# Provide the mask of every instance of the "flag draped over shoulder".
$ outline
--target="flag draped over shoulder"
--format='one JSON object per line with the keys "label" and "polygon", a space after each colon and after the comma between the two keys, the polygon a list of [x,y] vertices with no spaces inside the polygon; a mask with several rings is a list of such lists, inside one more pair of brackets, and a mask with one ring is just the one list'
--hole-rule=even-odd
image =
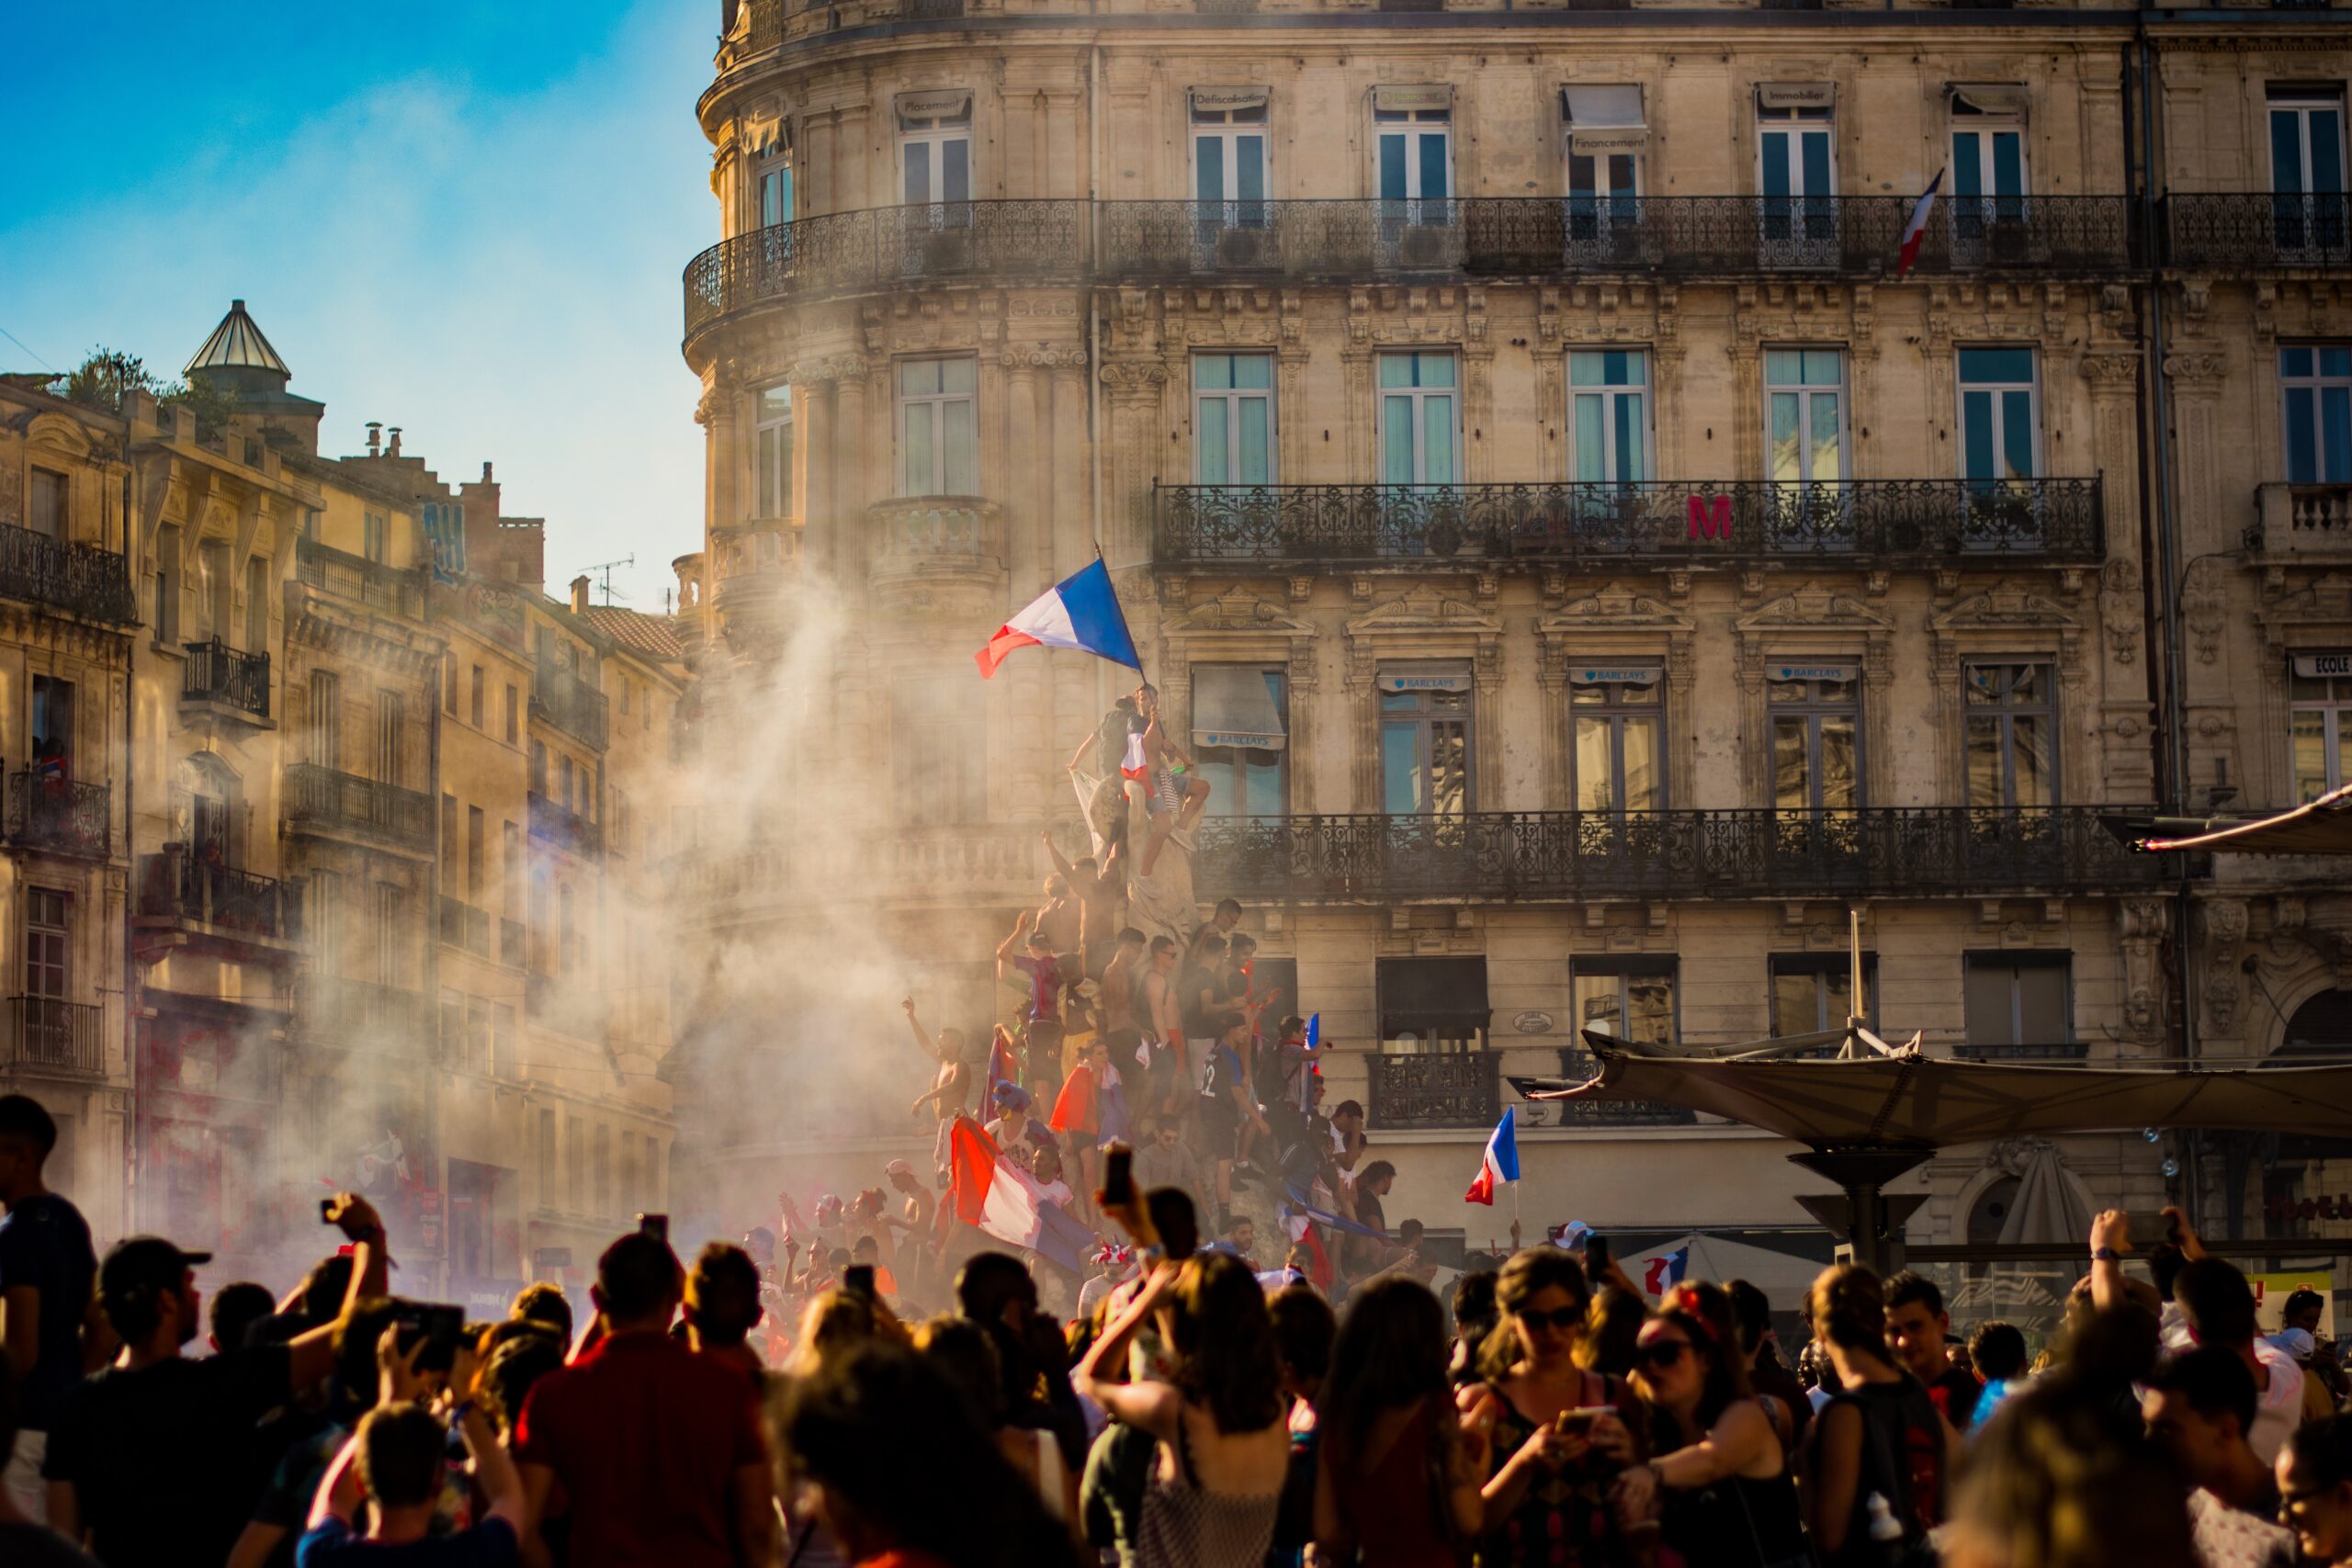
{"label": "flag draped over shoulder", "polygon": [[1027,1249],[1074,1273],[1084,1273],[1086,1251],[1096,1242],[1095,1235],[1058,1204],[1040,1198],[1035,1179],[1005,1158],[985,1131],[967,1117],[958,1116],[951,1130],[951,1200],[956,1217],[1001,1241]]}

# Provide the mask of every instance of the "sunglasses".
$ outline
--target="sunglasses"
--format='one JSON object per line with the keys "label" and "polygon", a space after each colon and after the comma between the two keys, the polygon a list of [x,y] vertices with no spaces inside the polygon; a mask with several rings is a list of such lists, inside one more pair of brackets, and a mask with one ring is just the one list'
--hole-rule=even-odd
{"label": "sunglasses", "polygon": [[1634,1353],[1634,1367],[1665,1369],[1678,1364],[1691,1348],[1688,1342],[1679,1340],[1663,1340],[1637,1347]]}
{"label": "sunglasses", "polygon": [[1548,1327],[1557,1330],[1566,1330],[1577,1327],[1582,1323],[1585,1314],[1584,1308],[1570,1306],[1547,1311],[1521,1309],[1515,1315],[1532,1329]]}

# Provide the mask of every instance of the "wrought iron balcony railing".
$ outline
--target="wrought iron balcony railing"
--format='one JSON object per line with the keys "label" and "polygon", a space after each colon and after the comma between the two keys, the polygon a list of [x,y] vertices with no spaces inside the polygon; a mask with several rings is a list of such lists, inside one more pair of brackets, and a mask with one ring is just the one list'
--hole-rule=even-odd
{"label": "wrought iron balcony railing", "polygon": [[269,716],[270,662],[267,652],[251,653],[231,648],[217,637],[209,641],[186,644],[188,658],[183,671],[182,701],[219,703],[266,719]]}
{"label": "wrought iron balcony railing", "polygon": [[1457,560],[1484,570],[1550,567],[1581,561],[1668,567],[1783,561],[2095,562],[2104,542],[2101,480],[2089,478],[1998,481],[1954,479],[1860,479],[1832,483],[1689,480],[1424,485],[1159,486],[1155,491],[1157,562],[1163,567],[1438,565]]}
{"label": "wrought iron balcony railing", "polygon": [[21,526],[0,525],[0,596],[41,604],[98,620],[126,625],[137,622],[139,616],[124,555],[85,545],[66,543]]}
{"label": "wrought iron balcony railing", "polygon": [[1498,1072],[1502,1053],[1494,1051],[1402,1055],[1377,1054],[1369,1058],[1369,1123],[1376,1129],[1491,1127],[1499,1117]]}
{"label": "wrought iron balcony railing", "polygon": [[2229,193],[2176,193],[2161,199],[2170,264],[2177,267],[2222,271],[2337,268],[2352,265],[2352,194]]}
{"label": "wrought iron balcony railing", "polygon": [[300,942],[302,938],[300,887],[297,885],[209,861],[175,845],[161,852],[139,857],[140,911],[143,916],[181,921],[274,941]]}
{"label": "wrought iron balcony railing", "polygon": [[413,618],[423,615],[425,582],[421,570],[399,569],[331,547],[305,536],[298,540],[296,579],[314,590],[393,615]]}
{"label": "wrought iron balcony railing", "polygon": [[1384,815],[1210,818],[1203,822],[1196,875],[1199,885],[1243,898],[1373,900],[1401,898],[1536,900],[1992,896],[2121,891],[2160,886],[2176,872],[2166,857],[2134,854],[2100,827],[2101,807],[1996,808],[1896,807],[1836,811],[1693,809],[1645,813],[1482,812],[1454,817]]}
{"label": "wrought iron balcony railing", "polygon": [[[1743,196],[1380,198],[1234,201],[1035,199],[990,200],[870,209],[809,217],[735,235],[696,255],[684,270],[685,334],[753,304],[962,278],[1035,281],[1348,280],[1394,276],[1565,276],[1589,272],[1702,278],[1815,274],[1877,276],[1894,267],[1915,197],[1884,195],[1804,197]],[[1939,203],[1914,266],[1919,273],[2109,275],[2136,262],[2132,201],[2127,197],[1949,197]]]}
{"label": "wrought iron balcony railing", "polygon": [[285,769],[285,810],[288,824],[298,829],[358,834],[413,850],[431,851],[435,832],[432,798],[424,793],[313,764],[300,762]]}
{"label": "wrought iron balcony railing", "polygon": [[78,1077],[101,1075],[104,1070],[104,1050],[100,1037],[102,1010],[97,1005],[76,1004],[54,998],[20,995],[7,998],[14,1025],[14,1064]]}
{"label": "wrought iron balcony railing", "polygon": [[607,695],[557,664],[542,662],[536,668],[531,696],[531,716],[555,726],[594,749],[602,750],[606,742],[609,705]]}
{"label": "wrought iron balcony railing", "polygon": [[62,853],[104,858],[110,850],[110,792],[106,784],[81,783],[35,770],[14,773],[7,777],[7,834],[15,841]]}
{"label": "wrought iron balcony railing", "polygon": [[603,843],[600,825],[574,813],[552,798],[534,791],[528,794],[529,829],[533,836],[581,856],[593,857],[602,854]]}
{"label": "wrought iron balcony railing", "polygon": [[[1547,1102],[1542,1109],[1565,1127],[1657,1127],[1694,1125],[1698,1120],[1697,1113],[1686,1107],[1660,1101],[1634,1100],[1565,1100]],[[1559,1051],[1561,1078],[1579,1082],[1599,1075],[1599,1061],[1585,1051],[1563,1047]]]}
{"label": "wrought iron balcony railing", "polygon": [[1954,1047],[1954,1056],[1962,1060],[2030,1066],[2084,1065],[2088,1060],[2089,1047],[2086,1042],[2057,1042],[2052,1043],[1965,1043]]}

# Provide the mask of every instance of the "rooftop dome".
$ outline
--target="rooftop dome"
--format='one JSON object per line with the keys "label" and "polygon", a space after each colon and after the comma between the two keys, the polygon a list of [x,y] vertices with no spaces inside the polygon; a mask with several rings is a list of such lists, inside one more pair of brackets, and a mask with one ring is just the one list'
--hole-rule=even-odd
{"label": "rooftop dome", "polygon": [[247,311],[244,300],[233,299],[230,310],[184,368],[184,375],[194,376],[202,371],[259,371],[280,378],[291,378],[289,369]]}

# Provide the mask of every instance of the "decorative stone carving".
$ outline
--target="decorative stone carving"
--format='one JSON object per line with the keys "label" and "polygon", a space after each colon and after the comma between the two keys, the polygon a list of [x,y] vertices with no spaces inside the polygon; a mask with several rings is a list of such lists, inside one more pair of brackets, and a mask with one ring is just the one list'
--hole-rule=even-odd
{"label": "decorative stone carving", "polygon": [[2170,905],[2161,898],[2141,897],[2123,900],[2117,911],[2120,939],[2124,964],[2122,1025],[2119,1037],[2149,1046],[2160,1043],[2164,1033],[2164,1005],[2161,987],[2160,949],[2170,926]]}
{"label": "decorative stone carving", "polygon": [[2240,1022],[2243,999],[2243,977],[2240,967],[2241,950],[2247,931],[2247,908],[2244,900],[2217,898],[2205,900],[2199,908],[2204,949],[2205,976],[2202,987],[2205,1010],[2211,1023],[2220,1030],[2232,1030]]}

